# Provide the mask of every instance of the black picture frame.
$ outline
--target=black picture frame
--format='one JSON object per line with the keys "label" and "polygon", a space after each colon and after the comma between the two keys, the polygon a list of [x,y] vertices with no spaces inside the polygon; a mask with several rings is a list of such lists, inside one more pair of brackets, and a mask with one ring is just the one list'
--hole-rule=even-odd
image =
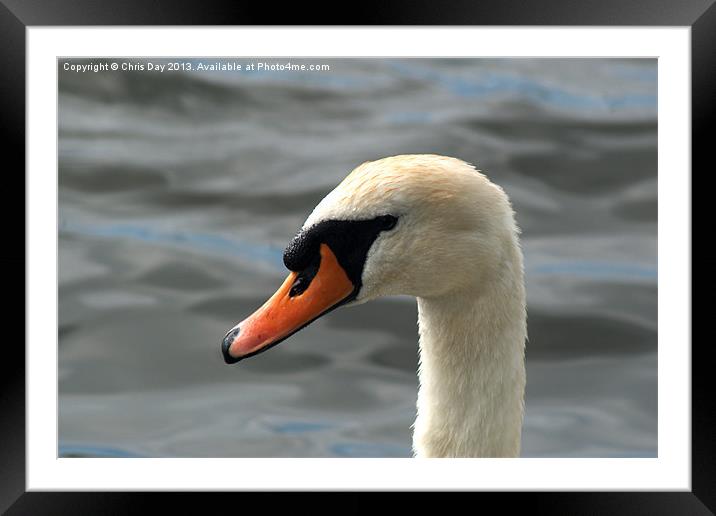
{"label": "black picture frame", "polygon": [[[294,24],[317,25],[462,25],[691,26],[692,113],[692,167],[705,173],[715,169],[708,129],[713,125],[716,82],[716,0],[594,0],[543,0],[535,3],[522,0],[492,0],[486,1],[358,3],[342,14],[325,11],[320,19],[303,4],[281,6],[236,2],[194,2],[186,0],[169,0],[110,2],[78,1],[4,0],[0,1],[0,103],[6,159],[13,155],[18,165],[5,168],[5,177],[17,183],[14,192],[25,191],[25,182],[20,170],[25,170],[25,28],[32,26],[145,25],[271,25]],[[129,514],[146,509],[149,501],[161,502],[164,510],[175,504],[184,512],[210,513],[225,502],[238,511],[237,503],[247,504],[245,493],[89,493],[25,492],[25,354],[19,339],[7,339],[4,345],[2,384],[0,391],[1,437],[0,442],[0,510],[9,514]],[[459,500],[465,496],[481,496],[501,504],[501,510],[519,509],[523,504],[534,514],[713,514],[716,509],[716,451],[716,406],[710,385],[708,350],[712,342],[705,340],[692,345],[692,488],[690,492],[481,493],[457,495]],[[336,500],[334,495],[304,493],[291,496],[292,511],[304,503],[313,510],[322,509],[335,513],[353,513],[374,507],[380,494],[350,493]],[[2,256],[6,270],[26,269],[25,245],[12,247]],[[9,298],[6,323],[18,320],[25,304]],[[416,492],[399,506],[406,511],[423,503],[424,496]],[[275,493],[254,494],[274,508],[283,499]],[[706,269],[695,261],[692,247],[692,272]],[[706,291],[714,280],[708,277],[698,285]],[[693,222],[703,224],[693,211]],[[26,230],[13,223],[18,234]],[[9,197],[25,199],[18,194]]]}

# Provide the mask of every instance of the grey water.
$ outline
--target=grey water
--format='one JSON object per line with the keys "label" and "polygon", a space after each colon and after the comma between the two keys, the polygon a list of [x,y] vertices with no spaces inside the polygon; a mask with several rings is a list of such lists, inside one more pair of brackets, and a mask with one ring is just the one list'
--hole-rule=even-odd
{"label": "grey water", "polygon": [[[353,168],[365,161],[396,154],[433,153],[454,156],[475,164],[510,195],[522,233],[528,300],[527,384],[522,452],[525,457],[657,457],[657,61],[647,59],[291,59],[294,64],[329,64],[330,71],[197,71],[198,63],[213,64],[217,59],[151,60],[155,63],[188,62],[193,70],[147,70],[149,61],[129,58],[115,62],[143,64],[144,70],[65,71],[65,64],[111,63],[89,59],[58,62],[59,114],[59,457],[409,457],[417,389],[417,319],[415,299],[398,297],[336,310],[263,355],[229,367],[222,360],[219,344],[225,332],[268,299],[286,275],[281,252],[317,202]],[[231,63],[276,62],[272,59],[238,59]]]}

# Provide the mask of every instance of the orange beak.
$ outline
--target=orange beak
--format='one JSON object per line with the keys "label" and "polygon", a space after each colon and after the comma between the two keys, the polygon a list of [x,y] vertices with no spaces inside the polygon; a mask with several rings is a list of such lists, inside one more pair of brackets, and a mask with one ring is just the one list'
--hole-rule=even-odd
{"label": "orange beak", "polygon": [[227,363],[233,363],[266,350],[287,338],[336,306],[353,292],[355,288],[334,254],[326,244],[320,244],[320,262],[317,272],[306,289],[298,295],[291,295],[292,288],[299,274],[292,271],[272,297],[261,307],[227,333],[222,344],[223,357]]}

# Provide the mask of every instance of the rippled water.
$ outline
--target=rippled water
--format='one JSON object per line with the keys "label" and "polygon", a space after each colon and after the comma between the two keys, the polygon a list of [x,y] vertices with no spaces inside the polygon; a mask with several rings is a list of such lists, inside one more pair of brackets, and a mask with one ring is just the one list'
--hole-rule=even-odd
{"label": "rippled water", "polygon": [[403,153],[435,153],[455,156],[474,163],[511,195],[523,233],[528,301],[527,388],[523,456],[574,457],[657,456],[657,60],[376,59],[312,60],[303,62],[330,64],[328,72],[69,72],[59,62],[59,455],[64,456],[258,456],[409,457],[417,388],[416,306],[413,298],[393,298],[335,311],[266,354],[230,367],[223,363],[218,345],[226,330],[265,301],[285,276],[280,253],[316,203],[354,167],[367,160]]}

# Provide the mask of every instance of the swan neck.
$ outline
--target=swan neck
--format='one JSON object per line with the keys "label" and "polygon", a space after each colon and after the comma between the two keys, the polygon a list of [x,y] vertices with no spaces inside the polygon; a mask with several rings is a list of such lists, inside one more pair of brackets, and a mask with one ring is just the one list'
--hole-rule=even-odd
{"label": "swan neck", "polygon": [[418,298],[420,350],[418,413],[414,427],[413,448],[417,457],[515,457],[519,455],[523,417],[525,377],[524,350],[526,331],[525,298],[521,270],[519,265],[511,278],[494,282],[480,293],[464,292],[436,298]]}

